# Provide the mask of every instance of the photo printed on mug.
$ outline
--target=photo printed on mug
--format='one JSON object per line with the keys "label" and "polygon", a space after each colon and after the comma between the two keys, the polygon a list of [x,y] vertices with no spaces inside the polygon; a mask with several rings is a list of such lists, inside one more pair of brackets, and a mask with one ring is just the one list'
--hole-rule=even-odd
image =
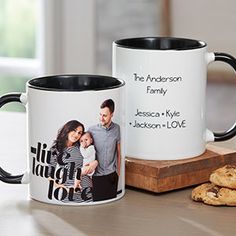
{"label": "photo printed on mug", "polygon": [[[108,202],[121,198],[124,194],[124,137],[124,104],[124,99],[123,94],[124,82],[113,77],[90,75],[60,75],[33,79],[27,83],[27,92],[24,94],[16,94],[18,100],[26,105],[27,112],[28,128],[28,164],[29,172],[14,179],[14,176],[8,176],[1,171],[1,180],[10,183],[25,183],[29,182],[29,189],[30,195],[33,199],[48,203],[66,205],[88,205]],[[10,101],[12,98],[7,97]]]}

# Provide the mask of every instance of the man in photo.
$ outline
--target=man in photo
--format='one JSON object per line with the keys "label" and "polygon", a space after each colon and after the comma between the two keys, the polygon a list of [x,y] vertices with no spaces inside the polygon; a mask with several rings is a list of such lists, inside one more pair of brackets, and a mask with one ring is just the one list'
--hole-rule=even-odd
{"label": "man in photo", "polygon": [[98,165],[92,178],[93,188],[93,201],[99,201],[114,198],[117,196],[117,192],[118,180],[120,172],[121,151],[120,150],[120,126],[112,121],[113,116],[115,107],[114,101],[112,99],[108,99],[103,102],[100,107],[100,123],[96,125],[89,128],[89,132],[92,134],[96,151],[96,160],[98,161]]}

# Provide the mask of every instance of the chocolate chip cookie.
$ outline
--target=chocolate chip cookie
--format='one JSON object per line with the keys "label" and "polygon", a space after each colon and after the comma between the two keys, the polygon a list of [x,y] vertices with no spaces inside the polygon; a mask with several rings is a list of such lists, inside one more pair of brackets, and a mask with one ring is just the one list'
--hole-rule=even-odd
{"label": "chocolate chip cookie", "polygon": [[223,187],[231,188],[232,189],[236,189],[236,165],[227,165],[214,171],[213,172],[210,176],[210,181],[216,185]]}
{"label": "chocolate chip cookie", "polygon": [[205,204],[218,206],[221,205],[236,206],[236,190],[231,189],[222,187],[215,185],[212,183],[205,183],[193,189],[192,194],[191,196],[194,201],[200,201],[205,203]]}

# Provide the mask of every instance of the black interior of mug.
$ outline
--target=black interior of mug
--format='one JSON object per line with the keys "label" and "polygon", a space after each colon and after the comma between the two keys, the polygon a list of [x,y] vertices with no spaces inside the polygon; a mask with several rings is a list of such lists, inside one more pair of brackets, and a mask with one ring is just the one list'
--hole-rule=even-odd
{"label": "black interior of mug", "polygon": [[58,91],[75,91],[96,90],[102,90],[116,88],[121,86],[125,83],[121,80],[117,79],[113,77],[96,75],[54,75],[56,76],[51,76],[36,78],[29,81],[28,84],[29,87],[43,90]]}
{"label": "black interior of mug", "polygon": [[126,48],[138,49],[157,50],[185,50],[201,48],[206,46],[206,43],[203,42],[198,40],[182,38],[166,37],[143,37],[139,38],[130,38],[118,40],[115,42],[118,46]]}

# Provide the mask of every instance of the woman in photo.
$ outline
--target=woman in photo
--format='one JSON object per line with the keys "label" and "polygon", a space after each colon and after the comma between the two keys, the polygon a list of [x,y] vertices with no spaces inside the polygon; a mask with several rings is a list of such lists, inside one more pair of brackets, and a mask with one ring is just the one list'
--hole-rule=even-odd
{"label": "woman in photo", "polygon": [[[87,202],[92,200],[92,196],[91,192],[92,184],[91,178],[86,175],[81,177],[81,169],[83,165],[83,157],[80,151],[80,139],[84,132],[84,125],[76,120],[71,120],[64,125],[59,131],[57,137],[52,146],[51,151],[51,160],[50,164],[51,170],[61,174],[54,179],[55,185],[63,187],[67,189],[68,193],[66,197],[62,196],[61,199],[65,202],[69,201],[78,202]],[[94,161],[92,165],[87,166],[86,174],[94,171],[97,165],[97,161]],[[81,185],[81,189],[74,187],[76,178],[81,178]],[[58,171],[59,167],[62,170]]]}

